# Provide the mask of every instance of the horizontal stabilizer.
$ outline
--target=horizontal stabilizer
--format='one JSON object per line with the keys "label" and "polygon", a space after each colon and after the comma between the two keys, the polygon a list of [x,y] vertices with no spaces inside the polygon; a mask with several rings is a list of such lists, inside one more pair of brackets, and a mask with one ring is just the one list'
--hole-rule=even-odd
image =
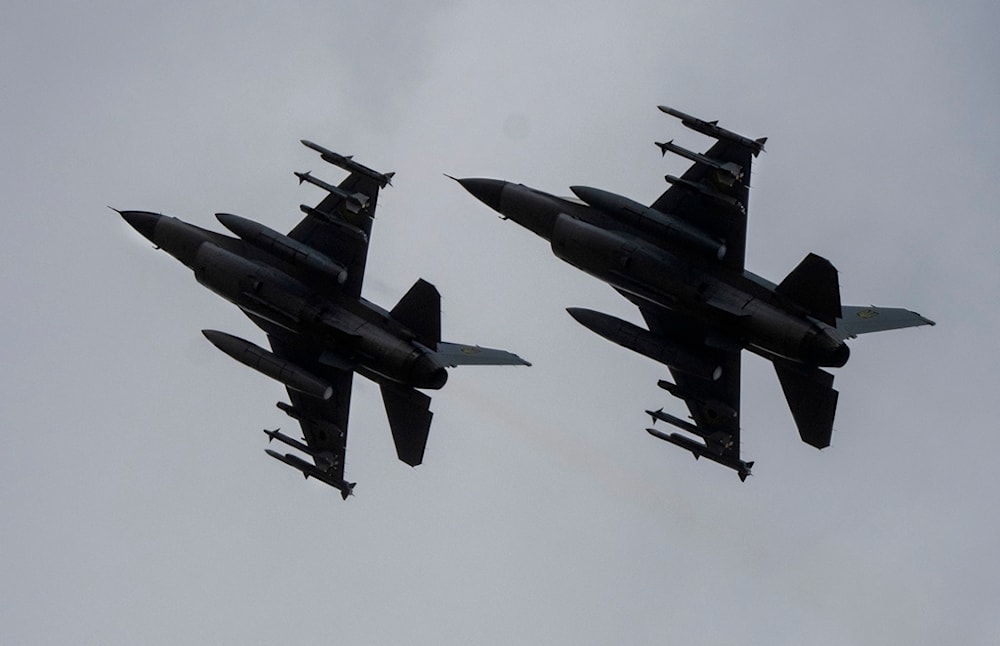
{"label": "horizontal stabilizer", "polygon": [[806,443],[820,449],[825,448],[830,445],[838,397],[838,392],[832,388],[834,379],[831,374],[815,368],[805,368],[790,362],[775,360],[774,365],[783,391],[802,440]]}
{"label": "horizontal stabilizer", "polygon": [[860,334],[927,325],[934,326],[935,322],[922,316],[915,312],[900,308],[884,308],[873,306],[844,306],[842,316],[836,320],[836,328],[839,335],[843,338],[852,338]]}
{"label": "horizontal stabilizer", "polygon": [[836,326],[836,319],[841,316],[841,305],[839,283],[836,269],[829,261],[811,252],[776,288],[776,292],[805,308],[811,316],[831,326]]}
{"label": "horizontal stabilizer", "polygon": [[521,365],[530,366],[531,364],[515,354],[508,351],[454,343],[440,342],[434,356],[444,365],[451,367],[462,365]]}
{"label": "horizontal stabilizer", "polygon": [[436,288],[428,282],[419,278],[417,281],[390,312],[392,318],[406,327],[413,332],[420,343],[429,348],[435,348],[441,340],[440,295]]}
{"label": "horizontal stabilizer", "polygon": [[429,409],[431,398],[412,388],[394,385],[386,383],[381,386],[382,397],[399,459],[410,466],[417,466],[422,462],[433,414]]}

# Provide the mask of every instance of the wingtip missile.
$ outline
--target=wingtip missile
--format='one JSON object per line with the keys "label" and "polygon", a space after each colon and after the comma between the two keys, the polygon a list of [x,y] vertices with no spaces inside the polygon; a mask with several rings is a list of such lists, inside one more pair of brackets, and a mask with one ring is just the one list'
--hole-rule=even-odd
{"label": "wingtip missile", "polygon": [[736,471],[742,483],[750,476],[754,461],[744,462],[738,458],[719,455],[711,451],[706,445],[675,433],[668,434],[653,428],[646,428],[647,432],[652,436],[691,452],[696,460],[702,457]]}
{"label": "wingtip missile", "polygon": [[288,465],[300,471],[306,480],[311,477],[337,489],[340,491],[342,499],[346,500],[349,496],[353,495],[353,490],[356,484],[337,478],[304,460],[292,454],[283,454],[271,449],[265,449],[265,453],[271,457]]}
{"label": "wingtip missile", "polygon": [[660,111],[680,119],[682,124],[692,130],[720,140],[726,140],[731,141],[750,149],[754,157],[765,151],[764,146],[767,138],[765,137],[754,140],[718,126],[718,120],[706,121],[664,105],[657,106]]}
{"label": "wingtip missile", "polygon": [[391,172],[384,173],[376,171],[353,160],[353,155],[342,155],[313,142],[301,138],[300,143],[320,154],[321,158],[325,161],[341,168],[351,173],[356,173],[372,180],[379,184],[382,189],[391,184],[391,181],[395,173]]}

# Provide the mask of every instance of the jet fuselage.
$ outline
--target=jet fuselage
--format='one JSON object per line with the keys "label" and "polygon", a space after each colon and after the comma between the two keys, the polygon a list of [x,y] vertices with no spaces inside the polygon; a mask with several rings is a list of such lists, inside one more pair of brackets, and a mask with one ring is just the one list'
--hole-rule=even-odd
{"label": "jet fuselage", "polygon": [[705,251],[706,244],[690,245],[684,240],[650,236],[607,213],[572,199],[558,197],[519,184],[489,179],[459,179],[467,190],[506,218],[512,220],[550,242],[554,254],[566,262],[632,296],[662,308],[683,311],[717,333],[718,338],[770,359],[781,358],[813,366],[841,367],[849,358],[849,349],[831,328],[809,317],[802,307],[792,303],[746,272],[729,269],[718,261],[725,245]]}
{"label": "jet fuselage", "polygon": [[122,213],[126,220],[152,242],[191,269],[200,284],[239,307],[254,318],[260,318],[291,332],[317,340],[327,349],[331,366],[353,370],[376,382],[390,381],[422,389],[441,389],[447,380],[447,370],[417,340],[415,334],[391,318],[388,312],[363,299],[345,298],[339,295],[337,280],[327,278],[318,282],[315,273],[274,256],[246,242],[192,225],[175,218],[147,212],[132,211]]}

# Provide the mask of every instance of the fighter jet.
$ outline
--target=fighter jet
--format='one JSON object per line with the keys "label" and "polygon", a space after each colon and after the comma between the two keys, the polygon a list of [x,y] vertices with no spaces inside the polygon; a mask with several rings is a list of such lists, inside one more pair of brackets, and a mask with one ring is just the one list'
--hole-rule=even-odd
{"label": "fighter jet", "polygon": [[579,323],[605,338],[667,366],[674,381],[661,380],[658,385],[686,404],[692,422],[663,411],[647,411],[653,418],[679,428],[683,433],[646,429],[651,435],[730,468],[744,481],[754,465],[740,455],[740,376],[743,349],[772,361],[802,440],[820,450],[830,444],[838,395],[828,368],[841,368],[850,357],[846,340],[865,333],[934,323],[916,313],[900,308],[842,306],[837,271],[827,259],[811,253],[777,285],[744,269],[751,161],[763,151],[766,138],[752,139],[663,105],[660,110],[680,119],[683,125],[717,140],[704,154],[670,143],[656,143],[663,153],[673,152],[694,162],[681,177],[665,176],[671,186],[649,206],[598,188],[571,186],[577,199],[552,195],[520,184],[481,178],[457,179],[464,188],[500,214],[548,240],[556,257],[609,284],[638,307],[648,329],[602,313],[575,307],[567,310]]}
{"label": "fighter jet", "polygon": [[280,402],[276,406],[300,424],[304,438],[301,442],[276,430],[266,434],[312,458],[312,463],[294,454],[267,450],[267,454],[340,491],[345,500],[356,485],[344,479],[349,411],[353,377],[357,373],[379,384],[399,460],[414,467],[422,462],[431,421],[430,397],[419,390],[443,388],[448,378],[447,368],[465,364],[531,365],[516,355],[505,351],[441,341],[440,295],[434,286],[420,278],[389,312],[360,297],[378,192],[388,184],[393,173],[380,173],[310,142],[301,142],[351,174],[338,185],[327,184],[308,173],[295,173],[300,179],[318,186],[328,193],[315,207],[301,205],[305,217],[287,236],[237,214],[215,214],[220,223],[237,237],[231,237],[192,225],[175,218],[144,211],[119,211],[123,218],[138,232],[191,269],[199,283],[240,308],[268,335],[271,351],[235,336],[214,330],[203,330],[205,337],[228,356],[286,385],[290,403]]}

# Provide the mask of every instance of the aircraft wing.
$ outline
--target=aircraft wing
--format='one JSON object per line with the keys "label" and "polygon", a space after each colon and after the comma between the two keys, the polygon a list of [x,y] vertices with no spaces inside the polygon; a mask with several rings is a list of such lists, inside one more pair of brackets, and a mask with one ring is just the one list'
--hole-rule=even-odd
{"label": "aircraft wing", "polygon": [[[696,457],[705,457],[739,471],[742,479],[749,474],[750,463],[743,463],[740,457],[740,419],[741,349],[726,343],[717,342],[707,335],[703,326],[676,312],[643,304],[640,309],[644,319],[652,332],[682,344],[721,367],[721,375],[715,381],[694,376],[669,366],[674,383],[660,382],[661,386],[686,403],[694,428],[679,427],[704,441],[704,451],[698,451],[699,444],[685,437],[686,442],[672,442],[693,451]],[[683,424],[689,423],[661,413],[653,417],[672,423],[679,421]]]}
{"label": "aircraft wing", "polygon": [[299,342],[295,337],[273,330],[268,335],[272,350],[280,357],[294,362],[325,381],[333,388],[333,394],[327,401],[290,389],[286,389],[291,400],[292,416],[297,418],[310,455],[315,465],[335,482],[342,483],[344,479],[344,468],[353,376],[353,370],[335,368],[320,362],[320,350]]}
{"label": "aircraft wing", "polygon": [[[725,243],[728,251],[722,262],[729,267],[740,271],[744,269],[747,223],[747,211],[753,150],[738,142],[725,139],[719,141],[703,154],[693,156],[699,159],[680,178],[666,177],[673,185],[650,206],[658,211],[679,217]],[[718,167],[724,167],[737,172],[738,179]],[[671,148],[664,148],[664,152],[675,151]],[[672,143],[659,146],[672,146]]]}
{"label": "aircraft wing", "polygon": [[315,181],[307,174],[300,174],[299,178],[328,189],[328,195],[314,207],[304,207],[307,216],[288,234],[292,239],[302,242],[347,267],[347,278],[342,288],[345,294],[354,297],[360,297],[364,274],[371,231],[380,185],[377,180],[358,172],[353,172],[332,191],[324,183]]}

